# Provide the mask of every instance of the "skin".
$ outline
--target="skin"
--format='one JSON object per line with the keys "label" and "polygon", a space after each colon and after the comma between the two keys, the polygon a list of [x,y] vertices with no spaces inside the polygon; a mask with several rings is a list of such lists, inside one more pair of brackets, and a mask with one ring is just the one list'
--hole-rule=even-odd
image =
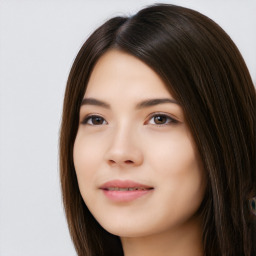
{"label": "skin", "polygon": [[[87,206],[96,219],[107,231],[120,237],[124,250],[125,256],[158,255],[178,256],[187,255],[202,255],[201,224],[197,211],[203,199],[205,188],[205,180],[202,165],[186,122],[182,108],[177,102],[167,102],[149,106],[138,106],[141,102],[151,99],[167,99],[174,100],[161,79],[152,69],[138,59],[128,54],[118,50],[109,50],[98,61],[92,72],[84,98],[91,98],[103,101],[105,105],[97,105],[91,101],[83,103],[80,110],[80,123],[75,141],[73,154],[75,167],[81,194]],[[147,185],[154,188],[148,193],[129,202],[116,202],[106,197],[100,186],[106,182],[116,180],[130,180]],[[91,119],[91,115],[98,116]]]}

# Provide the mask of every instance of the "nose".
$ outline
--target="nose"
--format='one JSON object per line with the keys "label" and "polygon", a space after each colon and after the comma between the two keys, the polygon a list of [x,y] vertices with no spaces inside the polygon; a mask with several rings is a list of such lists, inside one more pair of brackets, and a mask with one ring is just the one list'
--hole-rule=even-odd
{"label": "nose", "polygon": [[110,141],[108,149],[106,153],[105,158],[108,164],[111,166],[127,167],[138,166],[142,164],[143,160],[142,145],[140,145],[138,135],[137,135],[133,132],[130,130],[123,128],[125,129],[120,129],[117,131],[113,131],[113,134],[109,140]]}

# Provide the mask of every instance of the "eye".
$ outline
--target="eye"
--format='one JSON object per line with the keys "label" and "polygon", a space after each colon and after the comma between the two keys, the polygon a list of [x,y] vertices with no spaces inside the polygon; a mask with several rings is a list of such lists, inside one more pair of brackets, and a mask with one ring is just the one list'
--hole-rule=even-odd
{"label": "eye", "polygon": [[151,116],[148,122],[148,124],[157,125],[167,125],[173,123],[178,123],[178,121],[171,117],[165,114],[155,114]]}
{"label": "eye", "polygon": [[106,120],[102,117],[97,115],[90,115],[92,116],[87,116],[82,122],[82,124],[95,125],[93,126],[100,125],[105,125],[107,124]]}

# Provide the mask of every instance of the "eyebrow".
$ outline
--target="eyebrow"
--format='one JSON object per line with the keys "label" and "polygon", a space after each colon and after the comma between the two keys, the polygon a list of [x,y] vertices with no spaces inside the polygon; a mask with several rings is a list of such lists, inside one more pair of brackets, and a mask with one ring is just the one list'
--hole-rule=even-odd
{"label": "eyebrow", "polygon": [[180,105],[176,100],[167,98],[160,98],[158,99],[153,99],[145,100],[141,102],[136,105],[136,108],[139,109],[147,107],[155,106],[156,105],[168,103],[172,103]]}
{"label": "eyebrow", "polygon": [[86,105],[91,105],[103,107],[109,109],[110,109],[110,105],[109,104],[102,101],[98,100],[94,98],[84,98],[82,101],[81,106]]}
{"label": "eyebrow", "polygon": [[[159,98],[157,99],[151,99],[145,100],[141,102],[136,105],[136,109],[146,108],[149,107],[161,104],[170,103],[171,103],[175,104],[180,105],[176,100],[167,98]],[[84,98],[82,101],[81,106],[86,105],[91,105],[98,106],[109,109],[111,108],[109,104],[103,101],[95,99],[96,98]]]}

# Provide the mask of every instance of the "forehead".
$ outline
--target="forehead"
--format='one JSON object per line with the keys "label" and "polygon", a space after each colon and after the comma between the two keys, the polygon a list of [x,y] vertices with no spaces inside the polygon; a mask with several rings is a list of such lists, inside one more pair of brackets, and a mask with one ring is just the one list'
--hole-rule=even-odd
{"label": "forehead", "polygon": [[156,72],[143,62],[137,58],[129,54],[119,50],[114,49],[107,52],[98,60],[93,70],[88,83],[86,91],[86,96],[90,97],[94,97],[98,95],[110,96],[114,96],[113,93],[116,95],[128,95],[133,94],[137,96],[140,95],[146,97],[150,97],[154,96],[161,97],[171,96],[164,82]]}

